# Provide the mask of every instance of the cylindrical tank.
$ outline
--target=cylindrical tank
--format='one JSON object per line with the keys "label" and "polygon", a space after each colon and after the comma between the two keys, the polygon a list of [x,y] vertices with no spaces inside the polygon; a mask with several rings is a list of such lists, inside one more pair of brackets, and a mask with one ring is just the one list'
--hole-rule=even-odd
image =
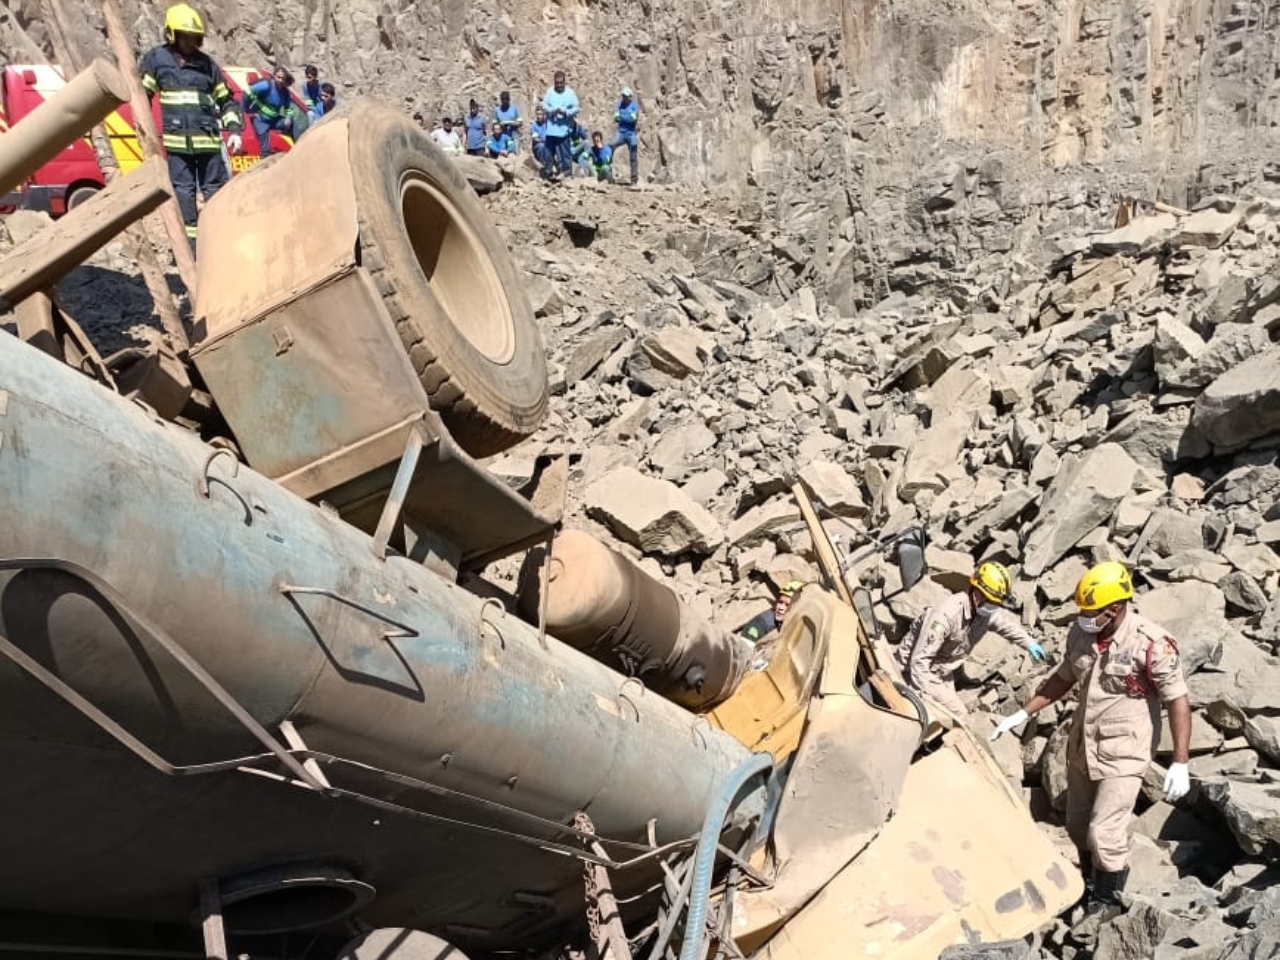
{"label": "cylindrical tank", "polygon": [[[628,675],[635,676],[658,693],[692,709],[706,709],[730,696],[741,680],[750,657],[750,645],[742,639],[712,626],[682,603],[671,589],[655,580],[633,563],[583,531],[567,530],[555,537],[547,578],[546,625],[549,633]],[[542,610],[542,584],[545,547],[528,553],[520,576],[520,609],[523,616],[536,624]]]}
{"label": "cylindrical tank", "polygon": [[[586,809],[603,836],[643,842],[652,819],[660,842],[695,834],[720,781],[748,754],[744,747],[691,714],[555,639],[543,645],[529,625],[404,558],[376,559],[367,536],[215,450],[11,337],[0,336],[0,490],[7,518],[0,526],[0,557],[55,557],[89,568],[123,594],[130,606],[169,634],[270,731],[289,720],[309,748],[408,775],[564,824]],[[283,863],[332,862],[379,891],[361,918],[375,925],[461,926],[485,948],[526,947],[581,908],[581,867],[571,859],[505,838],[388,814],[241,774],[167,778],[138,760],[10,663],[0,658],[0,755],[7,757],[0,820],[24,828],[0,833],[0,908],[187,920],[198,881]],[[129,628],[99,595],[64,573],[30,570],[0,574],[0,631],[161,754],[180,764],[219,760],[260,751],[261,747],[174,662]],[[391,790],[402,803],[465,821],[493,823],[495,815],[462,802],[396,788],[372,778],[362,789]],[[657,871],[654,863],[621,876],[621,887],[645,886]],[[529,834],[529,823],[499,816],[502,828]]]}

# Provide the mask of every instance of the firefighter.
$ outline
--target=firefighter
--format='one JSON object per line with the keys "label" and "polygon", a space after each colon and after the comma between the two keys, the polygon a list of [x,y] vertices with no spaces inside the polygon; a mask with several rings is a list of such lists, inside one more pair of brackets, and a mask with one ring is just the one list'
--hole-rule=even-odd
{"label": "firefighter", "polygon": [[1005,607],[1010,595],[1012,581],[1008,570],[998,562],[989,561],[980,564],[970,579],[968,589],[953,594],[936,607],[928,608],[916,619],[896,649],[896,658],[907,684],[961,718],[968,713],[956,693],[953,676],[973,648],[989,629],[1023,649],[1037,662],[1045,660],[1044,648],[1026,630],[1017,616]]}
{"label": "firefighter", "polygon": [[197,214],[197,190],[201,191],[206,202],[229,180],[219,132],[228,129],[227,150],[234,155],[242,151],[242,116],[217,64],[200,49],[204,38],[203,22],[197,12],[188,4],[177,4],[168,9],[165,16],[165,43],[150,50],[138,65],[149,97],[158,97],[161,105],[162,142],[168,157],[168,170],[193,250],[195,245]]}
{"label": "firefighter", "polygon": [[1176,641],[1163,628],[1132,610],[1133,586],[1130,571],[1120,562],[1103,562],[1089,569],[1078,584],[1074,598],[1081,613],[1068,634],[1065,659],[1023,708],[1000,722],[990,738],[994,740],[1061,698],[1079,682],[1079,700],[1071,722],[1067,751],[1068,772],[1067,831],[1078,849],[1088,891],[1087,908],[1091,914],[1116,907],[1128,876],[1129,829],[1137,796],[1160,737],[1161,701],[1167,707],[1173,741],[1173,757],[1163,782],[1164,798],[1172,804],[1190,790],[1188,764],[1192,714]]}
{"label": "firefighter", "polygon": [[795,595],[805,585],[800,581],[790,581],[781,587],[775,605],[759,614],[738,630],[739,635],[754,643],[772,634],[781,628]]}

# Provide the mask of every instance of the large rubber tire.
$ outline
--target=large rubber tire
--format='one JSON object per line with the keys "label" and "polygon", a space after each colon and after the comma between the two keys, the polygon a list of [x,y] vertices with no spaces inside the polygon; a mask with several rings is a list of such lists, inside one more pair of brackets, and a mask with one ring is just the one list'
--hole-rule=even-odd
{"label": "large rubber tire", "polygon": [[480,458],[503,451],[537,430],[547,408],[548,382],[544,346],[519,276],[503,242],[464,178],[413,122],[383,104],[362,98],[339,111],[350,117],[350,153],[359,221],[359,257],[375,281],[431,403],[462,448]]}

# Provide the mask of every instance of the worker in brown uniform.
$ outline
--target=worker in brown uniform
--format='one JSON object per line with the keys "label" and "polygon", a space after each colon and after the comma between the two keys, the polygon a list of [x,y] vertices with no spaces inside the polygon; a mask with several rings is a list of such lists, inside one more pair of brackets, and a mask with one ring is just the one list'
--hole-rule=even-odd
{"label": "worker in brown uniform", "polygon": [[1065,695],[1079,682],[1079,701],[1070,726],[1067,753],[1068,768],[1067,831],[1078,848],[1088,891],[1088,910],[1094,913],[1116,904],[1128,877],[1129,828],[1136,799],[1160,738],[1161,702],[1167,707],[1173,741],[1173,757],[1163,783],[1165,799],[1171,803],[1186,795],[1190,788],[1188,764],[1191,723],[1188,690],[1180,664],[1176,641],[1161,627],[1132,610],[1133,587],[1130,572],[1122,563],[1104,562],[1088,570],[1077,586],[1075,599],[1081,615],[1068,634],[1065,659],[1025,706],[999,723],[991,737],[992,741]]}
{"label": "worker in brown uniform", "polygon": [[957,716],[964,717],[968,713],[955,691],[953,676],[980,639],[990,630],[1022,648],[1037,662],[1045,659],[1044,649],[1023,626],[1019,618],[1005,606],[1010,596],[1012,583],[1009,572],[1001,563],[990,561],[980,564],[970,579],[968,589],[953,594],[936,607],[928,608],[917,618],[896,650],[896,659],[907,684]]}

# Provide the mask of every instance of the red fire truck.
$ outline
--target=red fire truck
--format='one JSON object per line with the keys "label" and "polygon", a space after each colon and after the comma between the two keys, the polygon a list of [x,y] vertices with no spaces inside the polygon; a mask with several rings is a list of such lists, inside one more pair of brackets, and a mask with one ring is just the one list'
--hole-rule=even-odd
{"label": "red fire truck", "polygon": [[[87,137],[70,146],[38,171],[16,191],[0,198],[0,213],[20,208],[42,210],[56,217],[89,198],[105,185],[105,177],[91,142]],[[61,67],[46,65],[11,65],[4,67],[0,80],[0,135],[65,85],[65,78]],[[129,106],[125,105],[106,119],[104,124],[117,164],[125,174],[142,162],[142,156]],[[249,169],[259,161],[259,144],[251,124],[246,123],[242,132],[243,154],[227,158],[232,176]],[[225,67],[223,73],[224,79],[238,100],[247,86],[270,74],[245,67]],[[274,131],[270,134],[272,152],[284,152],[291,148],[293,139]],[[307,114],[305,104],[294,94],[295,124],[305,124]],[[159,107],[157,102],[152,109],[159,123]]]}

